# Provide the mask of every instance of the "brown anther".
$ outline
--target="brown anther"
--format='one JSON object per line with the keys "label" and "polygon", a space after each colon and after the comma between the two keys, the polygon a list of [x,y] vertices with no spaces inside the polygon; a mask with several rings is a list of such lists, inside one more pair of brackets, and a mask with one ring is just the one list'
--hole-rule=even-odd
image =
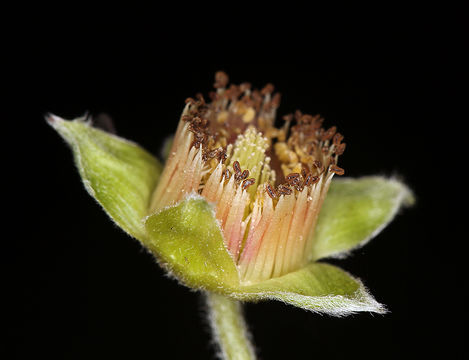
{"label": "brown anther", "polygon": [[251,97],[254,103],[254,107],[256,111],[259,111],[262,103],[263,102],[263,98],[258,90],[254,90],[251,94]]}
{"label": "brown anther", "polygon": [[191,147],[199,148],[203,143],[201,140],[196,139],[191,143]]}
{"label": "brown anther", "polygon": [[202,94],[201,93],[197,93],[196,96],[197,100],[198,98],[198,103],[197,105],[201,106],[205,106],[206,103],[204,98]]}
{"label": "brown anther", "polygon": [[223,173],[223,178],[228,181],[231,177],[231,173],[229,169],[225,169]]}
{"label": "brown anther", "polygon": [[187,115],[183,115],[182,118],[183,121],[187,122],[192,121],[193,117],[194,116]]}
{"label": "brown anther", "polygon": [[304,185],[307,186],[317,183],[319,181],[319,177],[317,176],[313,176],[312,174],[308,174],[305,180]]}
{"label": "brown anther", "polygon": [[320,172],[323,168],[321,161],[317,160],[316,159],[313,163],[314,167],[316,167]]}
{"label": "brown anther", "polygon": [[292,191],[288,186],[284,184],[280,184],[277,188],[276,190],[278,194],[283,195],[289,195],[293,192]]}
{"label": "brown anther", "polygon": [[296,110],[294,114],[294,117],[298,124],[299,122],[300,124],[300,121],[303,115],[301,111],[300,110]]}
{"label": "brown anther", "polygon": [[302,181],[301,180],[296,184],[295,183],[294,188],[298,191],[300,192],[303,191],[304,187],[304,185]]}
{"label": "brown anther", "polygon": [[229,81],[229,77],[228,76],[225,72],[221,71],[217,71],[215,75],[215,82],[213,86],[216,88],[225,88]]}
{"label": "brown anther", "polygon": [[320,116],[321,115],[317,115],[313,117],[313,124],[312,124],[314,129],[318,129],[321,128],[322,124],[324,120],[325,119]]}
{"label": "brown anther", "polygon": [[326,131],[324,131],[321,137],[322,142],[323,141],[326,141],[332,139],[332,138],[335,134],[337,130],[336,126],[333,126]]}
{"label": "brown anther", "polygon": [[276,93],[273,97],[271,102],[272,106],[272,107],[277,108],[279,107],[281,99],[281,95],[280,93]]}
{"label": "brown anther", "polygon": [[198,116],[197,116],[193,118],[193,124],[198,127],[200,128],[204,128],[207,127],[208,124],[208,120],[204,118],[202,118]]}
{"label": "brown anther", "polygon": [[339,176],[344,174],[345,170],[336,165],[332,165],[329,167],[329,171],[334,173],[338,175],[339,175]]}
{"label": "brown anther", "polygon": [[235,175],[237,175],[241,173],[241,169],[240,165],[238,161],[235,161],[233,164],[233,169],[235,173]]}
{"label": "brown anther", "polygon": [[239,88],[239,87],[233,84],[231,84],[229,88],[225,92],[225,96],[226,98],[231,100],[234,101],[240,96],[242,92]]}
{"label": "brown anther", "polygon": [[216,150],[208,151],[204,151],[202,157],[203,160],[206,161],[207,161],[214,158],[216,155],[217,157],[218,149],[214,149]]}
{"label": "brown anther", "polygon": [[266,187],[266,191],[269,196],[273,199],[274,199],[278,198],[279,195],[278,194],[275,190],[270,184],[267,184]]}
{"label": "brown anther", "polygon": [[247,170],[245,170],[241,173],[239,181],[246,179],[249,175],[249,170],[245,169]]}
{"label": "brown anther", "polygon": [[264,87],[261,91],[261,95],[266,96],[264,95],[271,94],[274,90],[274,85],[270,83],[269,83],[264,86]]}
{"label": "brown anther", "polygon": [[298,173],[291,173],[287,175],[285,179],[288,184],[295,185],[299,184],[300,180],[300,174]]}
{"label": "brown anther", "polygon": [[226,150],[222,148],[219,148],[216,156],[218,161],[222,161],[220,162],[224,163],[227,157]]}
{"label": "brown anther", "polygon": [[342,134],[338,133],[336,133],[333,138],[333,143],[335,146],[339,146],[339,145],[344,138],[344,136]]}
{"label": "brown anther", "polygon": [[237,182],[240,182],[245,179],[249,176],[249,170],[240,171],[242,170],[238,161],[236,161],[233,163],[233,167],[235,174],[234,174],[236,183]]}
{"label": "brown anther", "polygon": [[194,98],[188,97],[185,101],[186,104],[191,103],[189,104],[194,105],[196,104],[196,100],[192,99]]}
{"label": "brown anther", "polygon": [[335,147],[334,152],[337,155],[342,155],[344,152],[346,147],[346,143],[343,143],[339,144],[339,145]]}
{"label": "brown anther", "polygon": [[307,175],[310,173],[310,169],[309,169],[308,165],[307,165],[303,163],[301,169],[301,173],[304,179],[306,179]]}
{"label": "brown anther", "polygon": [[255,179],[254,178],[250,178],[245,180],[244,180],[241,186],[242,186],[242,189],[245,190],[250,186],[254,184],[255,183]]}

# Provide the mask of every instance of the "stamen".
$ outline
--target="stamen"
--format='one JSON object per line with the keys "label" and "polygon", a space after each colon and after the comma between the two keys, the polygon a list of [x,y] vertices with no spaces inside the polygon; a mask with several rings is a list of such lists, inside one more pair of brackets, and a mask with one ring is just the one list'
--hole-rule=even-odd
{"label": "stamen", "polygon": [[252,283],[286,274],[305,264],[314,242],[314,230],[322,204],[334,175],[343,175],[346,171],[337,165],[339,156],[343,154],[346,146],[335,125],[325,130],[322,126],[324,119],[318,115],[314,116],[297,111],[282,118],[285,122],[281,128],[274,128],[276,111],[280,103],[280,93],[274,93],[274,85],[268,84],[261,90],[252,89],[249,83],[228,86],[229,76],[223,72],[216,72],[214,86],[216,91],[210,93],[211,102],[207,103],[201,94],[187,99],[166,165],[152,199],[149,210],[153,212],[183,200],[190,192],[196,192],[215,205],[215,215],[221,226],[226,246],[238,266],[242,282]]}

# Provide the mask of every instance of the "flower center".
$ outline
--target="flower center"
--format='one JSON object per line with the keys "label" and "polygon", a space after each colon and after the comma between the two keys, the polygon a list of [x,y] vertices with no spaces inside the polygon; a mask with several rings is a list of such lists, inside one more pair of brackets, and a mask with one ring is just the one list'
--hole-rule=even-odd
{"label": "flower center", "polygon": [[[273,86],[269,84],[260,91],[251,89],[250,84],[232,85],[227,89],[228,77],[221,72],[216,74],[215,91],[210,94],[212,101],[207,104],[201,95],[197,95],[197,100],[188,99],[179,124],[168,160],[150,206],[152,212],[176,203],[194,191],[216,205],[216,217],[220,223],[227,248],[237,265],[243,282],[251,283],[283,275],[304,265],[309,259],[313,242],[315,224],[331,180],[334,174],[342,175],[345,171],[337,166],[338,156],[344,152],[343,136],[333,126],[327,130],[322,128],[323,119],[319,116],[305,115],[298,111],[293,115],[283,116],[284,124],[280,129],[274,126],[275,118],[280,99],[280,94],[272,95]],[[290,126],[294,119],[296,125]]]}

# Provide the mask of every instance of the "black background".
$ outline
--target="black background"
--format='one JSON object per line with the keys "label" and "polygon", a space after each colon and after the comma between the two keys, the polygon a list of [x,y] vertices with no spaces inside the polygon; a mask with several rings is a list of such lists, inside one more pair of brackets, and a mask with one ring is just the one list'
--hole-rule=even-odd
{"label": "black background", "polygon": [[304,112],[324,115],[326,126],[336,125],[345,136],[347,148],[339,163],[351,177],[376,174],[401,177],[415,192],[418,202],[413,208],[404,210],[378,237],[346,259],[331,261],[363,280],[375,298],[391,311],[385,315],[362,313],[342,318],[318,315],[273,301],[246,305],[245,313],[261,359],[331,358],[392,359],[421,354],[424,349],[440,347],[440,340],[435,340],[437,313],[441,312],[439,276],[435,270],[443,256],[434,237],[441,224],[429,218],[438,192],[437,205],[442,206],[444,173],[448,171],[441,164],[443,154],[435,149],[439,141],[433,131],[445,128],[432,122],[425,111],[431,108],[433,115],[438,115],[438,99],[432,91],[445,87],[446,75],[425,69],[419,62],[406,57],[374,59],[365,63],[323,67],[307,62],[299,64],[243,63],[195,64],[188,60],[170,64],[134,62],[117,64],[113,59],[95,63],[96,55],[80,53],[73,63],[57,54],[12,73],[19,76],[10,91],[16,98],[14,118],[20,128],[24,151],[14,154],[22,165],[10,190],[20,189],[21,195],[15,214],[20,220],[7,244],[3,262],[10,303],[5,312],[7,333],[2,349],[19,358],[42,355],[67,359],[209,359],[214,352],[204,314],[202,296],[168,278],[142,246],[115,226],[83,188],[68,148],[43,118],[47,111],[71,120],[87,111],[94,115],[105,113],[112,117],[119,135],[137,142],[157,156],[163,139],[174,131],[186,97],[210,91],[215,71],[225,69],[234,83],[249,81],[257,88],[271,81],[282,94],[281,115],[300,109]]}

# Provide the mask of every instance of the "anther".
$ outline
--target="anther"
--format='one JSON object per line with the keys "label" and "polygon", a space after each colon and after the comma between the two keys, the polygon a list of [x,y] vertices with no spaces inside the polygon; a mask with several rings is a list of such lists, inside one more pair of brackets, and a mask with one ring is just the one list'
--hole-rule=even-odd
{"label": "anther", "polygon": [[226,150],[222,148],[221,148],[217,150],[217,154],[216,156],[218,161],[222,161],[220,162],[224,163],[227,157]]}
{"label": "anther", "polygon": [[291,173],[286,176],[286,182],[292,185],[297,185],[300,181],[300,174],[298,173]]}
{"label": "anther", "polygon": [[345,170],[341,168],[336,165],[332,165],[329,167],[329,171],[334,173],[338,175],[343,175],[345,171]]}
{"label": "anther", "polygon": [[221,71],[217,71],[215,75],[215,82],[213,86],[216,88],[225,88],[229,81],[229,77],[228,76],[225,72]]}
{"label": "anther", "polygon": [[335,146],[334,153],[337,155],[342,155],[344,153],[346,145],[346,143],[342,143],[337,146]]}
{"label": "anther", "polygon": [[239,181],[246,179],[249,175],[249,170],[245,169],[247,170],[244,170],[241,174],[239,178]]}
{"label": "anther", "polygon": [[203,155],[202,157],[204,161],[210,160],[211,159],[218,155],[218,149],[214,149],[216,150],[208,151],[204,151]]}
{"label": "anther", "polygon": [[321,161],[317,160],[316,159],[313,163],[314,166],[320,171],[321,171],[323,167],[322,168],[322,164]]}
{"label": "anther", "polygon": [[296,110],[294,114],[295,119],[298,124],[300,124],[301,119],[303,115],[301,111],[300,110]]}
{"label": "anther", "polygon": [[304,164],[302,164],[301,173],[304,179],[306,179],[307,175],[310,173],[310,169],[309,169],[308,165]]}
{"label": "anther", "polygon": [[201,93],[197,93],[196,96],[197,100],[198,98],[198,104],[196,105],[201,106],[205,106],[206,103],[204,98],[202,94]]}
{"label": "anther", "polygon": [[270,184],[267,184],[266,187],[266,191],[269,196],[273,199],[274,199],[278,198],[278,194],[275,190]]}
{"label": "anther", "polygon": [[333,143],[335,146],[339,146],[339,145],[344,138],[344,136],[342,134],[338,133],[336,133],[333,138]]}
{"label": "anther", "polygon": [[250,186],[254,184],[255,183],[255,179],[253,178],[249,178],[251,179],[247,179],[243,181],[242,185],[242,189],[245,190]]}
{"label": "anther", "polygon": [[273,97],[271,102],[273,107],[276,108],[278,108],[280,104],[281,99],[281,95],[280,93],[276,93]]}
{"label": "anther", "polygon": [[294,188],[298,191],[300,192],[303,191],[304,187],[304,185],[302,181],[301,180],[296,184],[295,183]]}
{"label": "anther", "polygon": [[264,88],[261,91],[261,95],[266,96],[264,95],[270,94],[274,91],[274,87],[273,84],[269,83],[267,84],[266,84]]}
{"label": "anther", "polygon": [[317,176],[313,176],[312,174],[308,174],[305,180],[305,181],[304,185],[307,186],[312,185],[318,182],[319,181],[319,177]]}
{"label": "anther", "polygon": [[233,164],[233,169],[235,173],[235,175],[239,175],[237,174],[241,173],[241,169],[240,165],[238,161],[235,161]]}
{"label": "anther", "polygon": [[333,126],[330,128],[322,134],[322,138],[321,139],[322,141],[326,141],[332,139],[335,134],[337,129],[336,126]]}
{"label": "anther", "polygon": [[290,195],[292,192],[292,190],[287,186],[288,185],[282,184],[278,186],[276,190],[280,195]]}
{"label": "anther", "polygon": [[231,175],[231,173],[229,169],[225,169],[223,173],[223,178],[228,181],[230,179]]}

